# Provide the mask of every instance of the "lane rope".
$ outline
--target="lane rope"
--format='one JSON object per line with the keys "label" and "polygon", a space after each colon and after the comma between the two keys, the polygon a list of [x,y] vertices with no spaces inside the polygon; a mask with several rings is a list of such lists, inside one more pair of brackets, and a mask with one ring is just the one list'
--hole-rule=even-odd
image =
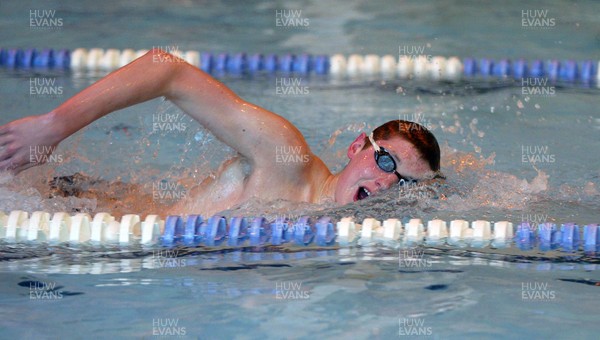
{"label": "lane rope", "polygon": [[[409,78],[439,81],[457,81],[461,79],[477,77],[494,79],[510,78],[515,79],[544,78],[550,81],[558,81],[583,84],[600,83],[600,60],[585,60],[581,61],[548,59],[549,60],[499,59],[465,57],[466,58],[420,55],[388,55],[380,56],[373,54],[362,55],[356,54],[345,56],[341,54],[327,55],[295,54],[283,54],[211,53],[205,52],[172,50],[170,54],[158,53],[157,49],[152,61],[159,62],[177,62],[183,60],[213,75],[237,74],[276,73],[303,75],[330,75],[336,77],[358,77],[362,76],[405,79]],[[86,48],[66,49],[34,49],[0,48],[0,67],[25,69],[40,68],[68,69],[76,71],[87,70],[96,70],[111,71],[124,66],[148,52],[149,50]]]}
{"label": "lane rope", "polygon": [[233,247],[280,245],[287,244],[299,246],[338,247],[381,244],[397,248],[419,245],[447,245],[453,247],[464,245],[477,248],[516,246],[522,250],[532,250],[537,246],[540,251],[559,250],[570,252],[581,250],[595,252],[600,250],[600,233],[598,224],[586,224],[582,229],[575,223],[558,224],[547,222],[533,226],[527,222],[522,222],[515,226],[512,222],[479,220],[472,221],[460,220],[447,221],[436,219],[425,222],[417,218],[403,220],[392,218],[381,221],[374,218],[366,218],[360,223],[350,216],[337,221],[329,217],[316,218],[305,216],[294,221],[283,217],[270,221],[263,217],[233,217],[228,220],[222,216],[216,215],[206,219],[199,215],[169,215],[164,219],[156,214],[149,214],[143,220],[136,214],[125,214],[120,221],[108,213],[100,212],[92,216],[86,213],[69,214],[65,212],[50,213],[42,211],[30,213],[16,209],[7,214],[0,212],[0,240],[9,243],[46,242],[50,244],[88,244],[92,246],[113,245],[133,245],[174,247],[180,245],[214,247],[224,246]]}

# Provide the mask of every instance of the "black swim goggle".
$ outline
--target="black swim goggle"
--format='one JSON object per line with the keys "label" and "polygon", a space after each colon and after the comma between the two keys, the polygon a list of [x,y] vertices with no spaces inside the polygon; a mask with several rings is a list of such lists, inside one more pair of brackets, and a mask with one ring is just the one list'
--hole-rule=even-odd
{"label": "black swim goggle", "polygon": [[386,172],[390,173],[394,173],[398,178],[400,184],[402,185],[406,183],[413,182],[417,183],[417,180],[405,177],[396,170],[397,166],[395,161],[391,155],[385,148],[378,146],[375,142],[373,138],[373,133],[369,134],[369,139],[375,150],[374,156],[376,163],[380,169]]}

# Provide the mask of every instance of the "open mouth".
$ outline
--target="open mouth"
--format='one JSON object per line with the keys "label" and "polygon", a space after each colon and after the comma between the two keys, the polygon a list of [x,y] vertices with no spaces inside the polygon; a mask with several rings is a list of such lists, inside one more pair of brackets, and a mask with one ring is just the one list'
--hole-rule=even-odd
{"label": "open mouth", "polygon": [[364,199],[370,196],[371,194],[371,193],[367,188],[363,187],[359,187],[359,188],[355,197],[355,201]]}

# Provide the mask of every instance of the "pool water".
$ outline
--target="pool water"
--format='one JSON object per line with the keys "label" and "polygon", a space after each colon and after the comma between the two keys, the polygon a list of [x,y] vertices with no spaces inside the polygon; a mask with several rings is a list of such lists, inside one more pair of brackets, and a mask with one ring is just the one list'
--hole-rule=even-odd
{"label": "pool water", "polygon": [[[97,266],[99,260],[104,274],[88,275],[40,273],[44,270],[64,263],[66,259],[47,259],[21,265],[9,272],[10,266],[3,266],[1,285],[3,334],[7,338],[21,337],[34,338],[64,334],[109,338],[150,338],[156,333],[185,333],[192,338],[332,338],[396,338],[402,334],[429,333],[434,338],[506,338],[515,336],[541,338],[594,338],[596,302],[593,297],[598,287],[583,280],[598,277],[593,266],[579,263],[541,264],[529,260],[508,261],[441,254],[429,254],[426,268],[398,268],[398,253],[364,249],[360,251],[280,254],[208,254],[180,257],[187,260],[182,267],[173,266],[153,269],[131,260],[90,258],[88,266]],[[31,299],[30,281],[56,284],[63,293],[61,298],[35,298]],[[26,268],[35,274],[18,272]]]}
{"label": "pool water", "polygon": [[[419,260],[416,266],[404,261],[407,250],[380,246],[334,249],[277,248],[214,251],[206,248],[99,248],[0,243],[0,338],[151,338],[157,336],[210,339],[217,338],[384,338],[423,336],[438,338],[562,338],[595,339],[600,328],[593,318],[599,313],[595,300],[599,287],[598,258],[595,253],[431,246],[409,249]],[[280,202],[250,202],[223,212],[224,216],[296,217],[307,214],[362,218],[478,219],[585,224],[600,223],[600,121],[598,87],[551,83],[545,95],[532,93],[518,81],[479,79],[450,83],[395,79],[296,77],[308,93],[284,96],[277,88],[277,76],[220,76],[220,80],[245,99],[286,117],[302,131],[313,150],[335,171],[344,167],[346,147],[357,135],[395,118],[417,121],[432,129],[442,147],[442,169],[448,180],[432,195],[409,196],[400,187],[360,202],[342,207]],[[147,1],[128,5],[116,1],[84,2],[40,2],[35,5],[12,1],[0,3],[0,37],[3,47],[104,48],[150,48],[154,46],[177,46],[181,49],[218,52],[398,54],[399,47],[424,47],[427,54],[466,57],[596,60],[600,52],[598,3],[592,1],[511,3],[446,1],[388,3],[384,1],[285,2],[247,1],[243,8],[226,1]],[[156,99],[105,117],[66,140],[56,152],[63,161],[33,169],[15,177],[0,173],[0,210],[112,212],[166,215],[173,200],[153,200],[153,186],[164,181],[177,184],[182,192],[212,173],[233,151],[213,138],[206,130],[185,116],[182,129],[155,131],[153,117],[183,114],[172,103]],[[54,70],[16,70],[0,68],[0,125],[24,116],[45,113],[105,75],[101,72],[69,72]],[[28,23],[30,9],[53,9],[65,24],[58,30],[31,30]],[[50,179],[80,173],[76,198],[53,194]],[[308,27],[280,27],[275,25],[275,10],[298,9],[309,22]],[[545,10],[557,25],[538,29],[522,26],[522,10]],[[63,94],[54,96],[31,95],[31,79],[54,79]]]}

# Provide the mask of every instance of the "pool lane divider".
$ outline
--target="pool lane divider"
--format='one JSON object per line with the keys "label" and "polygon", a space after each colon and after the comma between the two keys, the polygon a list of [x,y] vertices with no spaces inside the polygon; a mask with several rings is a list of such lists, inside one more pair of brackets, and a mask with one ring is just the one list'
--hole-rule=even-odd
{"label": "pool lane divider", "polygon": [[[213,75],[239,74],[276,73],[303,75],[330,75],[336,77],[380,76],[386,78],[410,78],[443,81],[455,81],[465,78],[481,77],[486,78],[511,78],[515,79],[544,78],[550,81],[574,82],[584,84],[600,84],[600,60],[586,60],[582,61],[549,59],[543,60],[472,58],[465,58],[434,56],[379,56],[374,54],[362,55],[354,54],[347,56],[341,55],[282,54],[211,53],[194,51],[171,51],[175,58],[165,54],[157,53],[152,58],[157,62],[174,62],[183,60]],[[77,70],[98,70],[111,71],[124,66],[148,52],[148,50],[126,50],[94,48],[90,49],[78,48],[73,50],[63,49],[28,49],[0,48],[0,67],[25,69],[48,68]],[[542,86],[543,84],[528,84],[526,86]]]}
{"label": "pool lane divider", "polygon": [[366,218],[360,224],[350,216],[337,221],[329,217],[314,218],[306,216],[294,220],[279,218],[270,221],[263,217],[234,217],[228,220],[218,215],[205,219],[199,215],[178,216],[170,215],[163,220],[159,215],[150,214],[143,220],[137,214],[126,214],[118,221],[110,213],[100,212],[92,216],[86,213],[69,214],[64,212],[50,213],[38,210],[30,215],[24,211],[16,210],[6,214],[0,211],[0,243],[88,244],[92,246],[113,245],[129,246],[134,245],[172,247],[176,246],[233,247],[258,247],[283,245],[329,247],[365,246],[379,244],[395,248],[402,248],[420,245],[445,245],[453,247],[508,247],[514,244],[521,250],[532,250],[537,246],[540,251],[558,250],[573,252],[582,249],[587,252],[600,252],[600,232],[598,224],[584,225],[582,234],[579,225],[572,223],[561,224],[560,229],[556,224],[548,222],[533,226],[527,222],[523,222],[514,227],[512,222],[478,220],[470,222],[463,220],[447,221],[436,219],[424,222],[420,219],[405,219],[404,224],[400,219],[392,218],[381,221],[373,218]]}

